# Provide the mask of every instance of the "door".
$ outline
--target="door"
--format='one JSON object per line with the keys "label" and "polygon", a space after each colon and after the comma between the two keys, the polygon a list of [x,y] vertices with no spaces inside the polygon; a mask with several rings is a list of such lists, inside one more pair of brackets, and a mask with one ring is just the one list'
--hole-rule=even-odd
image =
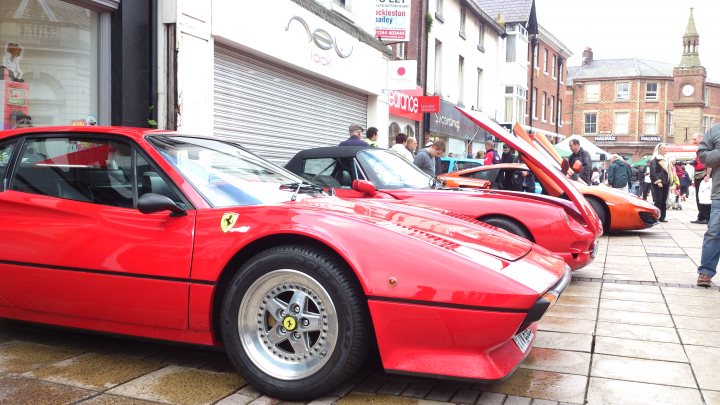
{"label": "door", "polygon": [[188,292],[195,212],[190,209],[185,216],[170,216],[168,212],[145,215],[135,209],[138,196],[148,192],[162,193],[181,204],[186,203],[176,190],[145,156],[123,139],[74,135],[66,136],[28,138],[16,153],[16,162],[5,191],[0,192],[0,226],[0,293],[10,306],[37,313],[182,329],[187,327]]}

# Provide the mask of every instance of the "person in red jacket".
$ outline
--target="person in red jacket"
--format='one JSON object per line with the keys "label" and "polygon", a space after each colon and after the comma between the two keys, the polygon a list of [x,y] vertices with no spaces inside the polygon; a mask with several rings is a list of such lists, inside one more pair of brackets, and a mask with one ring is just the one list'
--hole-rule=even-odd
{"label": "person in red jacket", "polygon": [[484,165],[489,165],[496,164],[501,162],[501,156],[494,148],[495,146],[493,141],[489,140],[485,142],[485,146],[486,150],[484,160]]}

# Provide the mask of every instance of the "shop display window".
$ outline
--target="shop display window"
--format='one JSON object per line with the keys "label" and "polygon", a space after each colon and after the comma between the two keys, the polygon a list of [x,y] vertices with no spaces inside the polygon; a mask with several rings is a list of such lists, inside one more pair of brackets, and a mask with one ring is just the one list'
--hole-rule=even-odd
{"label": "shop display window", "polygon": [[0,114],[2,118],[2,129],[35,126],[68,125],[97,125],[100,102],[99,85],[99,45],[98,36],[100,20],[98,12],[59,0],[3,0],[0,4],[0,50],[2,54],[2,66],[0,70]]}

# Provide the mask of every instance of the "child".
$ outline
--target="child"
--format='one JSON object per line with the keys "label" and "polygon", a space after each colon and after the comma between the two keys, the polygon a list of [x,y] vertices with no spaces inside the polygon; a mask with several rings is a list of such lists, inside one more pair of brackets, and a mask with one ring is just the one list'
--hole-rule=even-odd
{"label": "child", "polygon": [[698,207],[701,213],[705,214],[704,218],[709,218],[712,203],[711,199],[712,189],[712,179],[709,178],[700,182],[698,189]]}

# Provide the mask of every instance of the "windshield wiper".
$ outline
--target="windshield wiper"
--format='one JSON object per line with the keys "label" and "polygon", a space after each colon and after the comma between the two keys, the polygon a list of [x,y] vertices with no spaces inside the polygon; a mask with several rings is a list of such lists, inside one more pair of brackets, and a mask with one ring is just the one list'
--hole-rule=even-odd
{"label": "windshield wiper", "polygon": [[297,195],[300,191],[309,192],[313,192],[322,194],[324,192],[324,188],[320,186],[305,182],[295,182],[291,183],[285,183],[280,185],[280,189],[294,189],[294,193],[291,197],[290,201],[296,201]]}

